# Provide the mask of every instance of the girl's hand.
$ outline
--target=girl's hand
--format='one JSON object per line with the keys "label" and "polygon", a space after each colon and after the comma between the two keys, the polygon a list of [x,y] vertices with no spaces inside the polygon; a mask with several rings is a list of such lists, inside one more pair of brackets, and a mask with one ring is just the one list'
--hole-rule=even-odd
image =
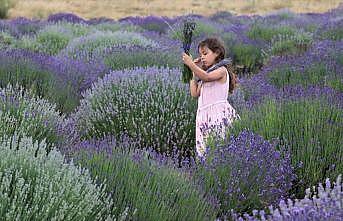
{"label": "girl's hand", "polygon": [[195,64],[196,62],[196,64],[201,62],[201,58],[199,57],[197,59],[196,57],[193,61]]}
{"label": "girl's hand", "polygon": [[197,57],[199,58],[194,59],[193,61],[198,67],[202,68],[202,65],[201,58]]}
{"label": "girl's hand", "polygon": [[182,56],[183,63],[187,65],[188,66],[190,66],[193,62],[192,58],[190,57],[192,56],[190,56],[185,53],[183,53]]}

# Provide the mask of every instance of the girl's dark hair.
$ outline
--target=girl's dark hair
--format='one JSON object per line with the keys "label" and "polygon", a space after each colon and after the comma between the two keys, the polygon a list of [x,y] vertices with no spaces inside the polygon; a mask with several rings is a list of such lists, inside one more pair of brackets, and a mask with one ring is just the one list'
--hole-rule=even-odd
{"label": "girl's dark hair", "polygon": [[[224,45],[224,44],[221,39],[215,38],[206,38],[205,40],[201,41],[198,45],[198,50],[203,47],[207,47],[208,48],[213,52],[218,54],[218,55],[215,61],[216,63],[225,58],[226,51]],[[238,83],[237,78],[237,76],[234,71],[232,64],[228,64],[230,65],[225,66],[228,71],[229,75],[229,93],[231,93],[232,94],[234,89],[236,88]]]}

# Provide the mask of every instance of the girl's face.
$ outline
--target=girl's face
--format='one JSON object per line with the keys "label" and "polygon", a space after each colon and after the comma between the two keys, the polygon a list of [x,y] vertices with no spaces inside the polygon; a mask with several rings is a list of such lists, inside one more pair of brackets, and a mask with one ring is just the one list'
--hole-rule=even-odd
{"label": "girl's face", "polygon": [[208,68],[214,64],[215,64],[215,61],[218,55],[218,54],[209,49],[208,47],[204,46],[199,48],[199,52],[202,64]]}

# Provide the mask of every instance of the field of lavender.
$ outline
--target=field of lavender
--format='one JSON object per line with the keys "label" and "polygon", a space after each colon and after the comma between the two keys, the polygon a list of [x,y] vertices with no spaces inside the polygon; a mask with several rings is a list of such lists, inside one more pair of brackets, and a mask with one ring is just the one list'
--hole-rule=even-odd
{"label": "field of lavender", "polygon": [[[0,214],[6,220],[247,220],[339,220],[343,215],[342,171],[343,166],[343,4],[336,9],[320,14],[315,13],[297,14],[285,10],[265,16],[235,16],[227,12],[219,12],[209,17],[193,14],[171,18],[165,17],[128,17],[117,20],[99,18],[87,20],[70,13],[51,14],[46,20],[33,20],[21,17],[9,20],[0,20]],[[190,54],[197,56],[197,43],[206,37],[217,35],[223,40],[239,79],[239,86],[228,99],[241,116],[227,131],[225,138],[211,137],[208,143],[208,157],[202,161],[195,159],[195,120],[197,100],[191,97],[188,86],[181,81],[182,60],[181,62],[182,44],[179,39],[185,18],[197,22]]]}

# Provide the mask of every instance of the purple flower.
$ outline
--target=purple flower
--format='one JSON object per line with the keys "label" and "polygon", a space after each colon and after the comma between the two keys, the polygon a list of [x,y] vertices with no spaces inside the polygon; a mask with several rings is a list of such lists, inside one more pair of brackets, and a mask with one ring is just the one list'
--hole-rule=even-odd
{"label": "purple flower", "polygon": [[291,199],[283,200],[279,203],[277,208],[269,205],[269,211],[267,215],[263,210],[259,211],[255,211],[253,215],[244,214],[244,219],[236,214],[233,214],[234,220],[240,220],[253,221],[264,220],[273,221],[282,220],[286,221],[297,220],[301,221],[322,220],[337,221],[342,219],[343,215],[343,211],[342,202],[343,198],[342,185],[342,175],[339,175],[334,183],[333,188],[329,179],[326,179],[325,188],[320,182],[316,190],[311,191],[310,188],[306,190],[306,195],[304,199],[297,199],[295,200]]}
{"label": "purple flower", "polygon": [[295,178],[291,166],[290,159],[287,152],[284,151],[280,152],[276,150],[274,145],[265,140],[261,136],[256,135],[249,131],[244,130],[236,137],[228,138],[223,142],[214,141],[206,159],[202,164],[196,177],[203,182],[202,184],[205,189],[219,199],[221,207],[221,215],[224,215],[232,209],[237,212],[241,213],[250,211],[254,208],[261,208],[268,204],[276,205],[280,200],[288,195],[288,192],[291,188],[291,183]]}
{"label": "purple flower", "polygon": [[51,14],[47,19],[48,22],[52,22],[55,23],[63,21],[65,22],[81,24],[85,24],[88,22],[82,18],[74,14],[70,13],[58,13],[54,14]]}

